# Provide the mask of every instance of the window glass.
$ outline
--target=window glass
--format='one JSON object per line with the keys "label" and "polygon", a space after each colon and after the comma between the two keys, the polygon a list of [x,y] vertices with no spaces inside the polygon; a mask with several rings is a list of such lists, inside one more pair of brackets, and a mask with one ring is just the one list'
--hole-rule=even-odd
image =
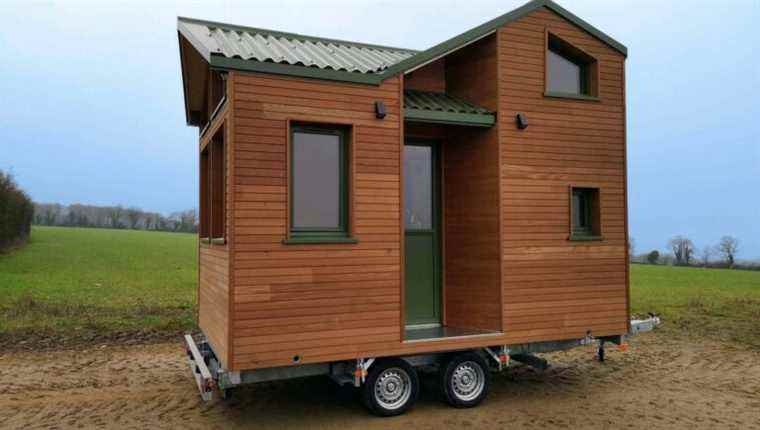
{"label": "window glass", "polygon": [[432,166],[432,148],[428,146],[421,146],[405,145],[404,150],[404,173],[405,225],[406,229],[433,229],[433,189]]}
{"label": "window glass", "polygon": [[582,67],[578,64],[551,50],[548,50],[548,91],[574,94],[581,94],[583,90],[582,80],[583,76]]}
{"label": "window glass", "polygon": [[317,230],[321,229],[334,230],[341,228],[341,182],[342,178],[341,157],[341,136],[336,134],[322,134],[315,132],[295,131],[292,138],[292,208],[293,214],[292,225],[293,229]]}
{"label": "window glass", "polygon": [[588,197],[585,190],[573,190],[573,200],[572,214],[573,224],[573,231],[586,231],[589,229],[588,220],[588,205],[587,201]]}

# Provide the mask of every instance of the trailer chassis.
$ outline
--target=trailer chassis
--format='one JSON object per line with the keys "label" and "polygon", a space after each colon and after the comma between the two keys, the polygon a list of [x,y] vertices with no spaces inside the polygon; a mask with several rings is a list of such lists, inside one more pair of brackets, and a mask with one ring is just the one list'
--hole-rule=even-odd
{"label": "trailer chassis", "polygon": [[[625,340],[639,333],[647,332],[656,328],[661,322],[657,316],[649,314],[648,318],[631,320],[629,333],[625,335],[593,337],[589,332],[585,337],[578,339],[507,345],[497,345],[480,348],[401,356],[396,358],[363,357],[352,360],[322,363],[315,363],[259,369],[248,371],[230,371],[222,368],[210,344],[203,337],[197,341],[190,335],[185,335],[185,346],[188,363],[202,398],[207,401],[211,400],[217,395],[222,398],[226,398],[230,390],[243,385],[321,375],[327,375],[340,386],[349,384],[358,387],[365,386],[375,364],[380,361],[395,360],[403,364],[395,366],[418,369],[422,371],[439,371],[456,356],[469,353],[471,357],[469,364],[478,361],[474,356],[480,357],[490,372],[499,372],[509,367],[512,361],[519,362],[541,370],[548,368],[548,362],[535,354],[547,353],[566,350],[581,346],[595,344],[597,348],[597,359],[604,362],[606,344],[611,343],[625,347]],[[461,372],[463,380],[467,381],[466,374]]]}

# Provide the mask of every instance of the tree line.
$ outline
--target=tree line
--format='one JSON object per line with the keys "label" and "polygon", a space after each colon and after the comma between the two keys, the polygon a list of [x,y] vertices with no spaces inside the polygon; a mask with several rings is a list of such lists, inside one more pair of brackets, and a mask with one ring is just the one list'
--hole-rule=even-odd
{"label": "tree line", "polygon": [[8,248],[24,243],[28,238],[31,230],[30,227],[34,210],[32,201],[26,193],[18,187],[11,175],[0,170],[0,252]]}
{"label": "tree line", "polygon": [[667,243],[667,252],[662,253],[658,250],[654,250],[638,255],[633,254],[635,241],[631,238],[629,241],[631,260],[636,263],[718,268],[732,268],[739,269],[760,270],[760,264],[749,262],[740,262],[736,259],[740,249],[740,242],[736,237],[729,235],[723,236],[717,244],[707,244],[698,249],[692,240],[682,235],[678,235],[671,238]]}
{"label": "tree line", "polygon": [[83,205],[79,204],[63,205],[55,203],[35,203],[33,221],[34,225],[122,229],[180,232],[197,233],[198,225],[198,218],[196,209],[174,212],[167,216],[154,212],[148,212],[136,207]]}

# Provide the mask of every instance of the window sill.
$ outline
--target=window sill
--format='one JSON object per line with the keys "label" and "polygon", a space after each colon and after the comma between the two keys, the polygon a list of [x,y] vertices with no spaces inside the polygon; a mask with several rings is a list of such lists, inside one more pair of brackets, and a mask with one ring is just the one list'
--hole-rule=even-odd
{"label": "window sill", "polygon": [[205,238],[200,238],[199,241],[201,244],[210,245],[226,245],[226,239],[224,238],[213,238],[203,237]]}
{"label": "window sill", "polygon": [[354,238],[342,236],[326,237],[302,236],[304,237],[293,237],[285,239],[281,242],[285,245],[314,244],[357,244],[358,240]]}
{"label": "window sill", "polygon": [[564,93],[547,91],[544,93],[544,97],[553,98],[559,98],[581,100],[586,101],[601,102],[599,97],[580,94]]}
{"label": "window sill", "polygon": [[602,241],[604,240],[603,236],[594,235],[582,234],[571,234],[569,238],[567,239],[570,241],[577,241],[581,242],[592,241]]}

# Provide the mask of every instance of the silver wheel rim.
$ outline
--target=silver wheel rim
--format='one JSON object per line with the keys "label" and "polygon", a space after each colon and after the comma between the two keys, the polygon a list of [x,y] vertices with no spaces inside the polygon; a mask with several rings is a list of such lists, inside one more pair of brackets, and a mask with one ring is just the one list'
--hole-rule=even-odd
{"label": "silver wheel rim", "polygon": [[459,399],[463,401],[470,401],[477,398],[483,392],[485,384],[485,375],[481,366],[475,362],[471,361],[466,361],[458,365],[452,373],[450,383],[453,394]]}
{"label": "silver wheel rim", "polygon": [[384,370],[377,379],[374,388],[375,397],[379,405],[388,410],[394,410],[403,406],[409,399],[411,395],[411,379],[408,373],[403,369],[394,367]]}

